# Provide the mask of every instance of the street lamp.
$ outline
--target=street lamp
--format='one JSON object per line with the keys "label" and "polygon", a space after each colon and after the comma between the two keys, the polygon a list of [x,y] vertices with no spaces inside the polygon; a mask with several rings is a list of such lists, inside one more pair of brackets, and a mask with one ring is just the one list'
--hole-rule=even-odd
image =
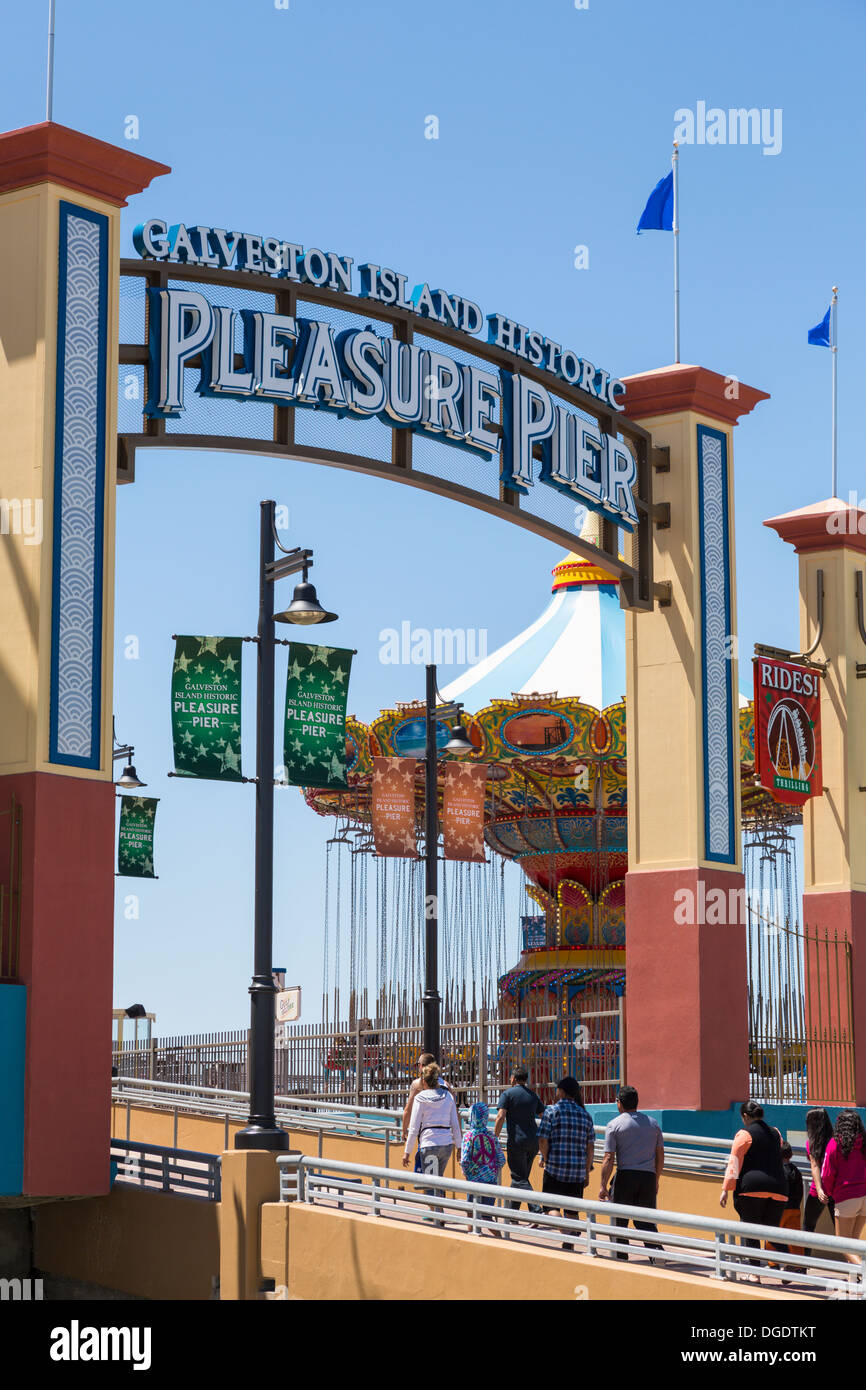
{"label": "street lamp", "polygon": [[[438,990],[438,763],[437,734],[438,719],[455,718],[463,708],[459,702],[443,702],[436,686],[436,665],[426,665],[425,752],[426,757],[425,774],[425,990],[422,998],[423,1020],[423,1050],[439,1059],[441,997]],[[449,753],[463,753],[475,751],[461,722],[442,751]]]}
{"label": "street lamp", "polygon": [[[247,1126],[235,1135],[235,1148],[281,1151],[288,1147],[288,1133],[276,1125],[274,1095],[274,997],[276,990],[272,972],[273,934],[274,783],[272,766],[274,741],[275,621],[306,625],[336,620],[337,615],[322,609],[313,586],[307,582],[307,571],[313,563],[313,551],[298,547],[287,551],[277,540],[275,518],[276,502],[269,500],[261,502],[259,589],[259,614],[257,634],[257,710],[254,947],[254,971],[250,988],[251,1006],[250,1055],[250,1112]],[[279,579],[302,572],[303,582],[296,587],[292,603],[286,611],[275,615],[273,584]],[[274,559],[275,544],[281,555]]]}
{"label": "street lamp", "polygon": [[136,770],[132,762],[134,754],[134,745],[120,745],[116,737],[115,724],[113,718],[113,743],[112,762],[129,758],[127,764],[123,769],[121,775],[116,784],[125,790],[133,790],[147,785],[138,778]]}

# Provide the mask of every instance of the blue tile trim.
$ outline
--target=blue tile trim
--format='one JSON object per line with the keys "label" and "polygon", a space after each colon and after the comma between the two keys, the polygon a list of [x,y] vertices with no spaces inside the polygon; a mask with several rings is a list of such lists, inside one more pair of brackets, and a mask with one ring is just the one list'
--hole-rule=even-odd
{"label": "blue tile trim", "polygon": [[62,200],[59,207],[58,331],[56,377],[49,762],[96,770],[100,765],[102,656],[104,504],[106,443],[106,378],[108,354],[108,217]]}
{"label": "blue tile trim", "polygon": [[734,793],[735,745],[734,741],[732,664],[730,648],[731,619],[729,507],[729,476],[726,435],[719,431],[699,424],[697,428],[698,459],[703,733],[704,859],[709,862],[736,864]]}

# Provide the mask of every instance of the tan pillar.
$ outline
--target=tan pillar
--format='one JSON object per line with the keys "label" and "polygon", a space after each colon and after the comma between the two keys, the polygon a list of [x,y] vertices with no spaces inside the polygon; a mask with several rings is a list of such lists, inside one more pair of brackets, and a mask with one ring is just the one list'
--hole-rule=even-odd
{"label": "tan pillar", "polygon": [[669,588],[670,602],[647,612],[628,612],[626,637],[629,819],[629,871],[626,878],[627,1074],[645,1106],[663,1109],[726,1109],[748,1093],[748,1033],[745,925],[743,921],[734,537],[733,426],[767,394],[697,366],[678,365],[626,379],[625,412],[651,432],[654,446],[669,450],[669,468],[657,469],[653,481],[654,501],[669,505],[670,525],[654,528],[654,578]]}
{"label": "tan pillar", "polygon": [[263,1203],[276,1203],[279,1198],[279,1172],[276,1153],[263,1150],[228,1150],[221,1155],[220,1252],[220,1300],[245,1301],[257,1299],[262,1278],[261,1259],[261,1228]]}
{"label": "tan pillar", "polygon": [[[110,1023],[112,1002],[114,794],[111,752],[118,301],[121,206],[167,167],[55,124],[46,123],[0,135],[0,471],[3,517],[0,552],[0,810],[14,798],[21,811],[22,878],[20,938],[0,963],[0,975],[26,987],[24,1121],[17,1190],[32,1195],[92,1194],[108,1189]],[[58,1030],[58,999],[69,1001]]]}
{"label": "tan pillar", "polygon": [[848,1036],[853,1022],[853,1078],[844,1054],[833,1060],[831,1047],[811,1050],[810,1097],[866,1105],[866,639],[860,629],[861,618],[866,624],[866,612],[859,611],[857,574],[866,608],[866,511],[832,498],[766,521],[799,555],[800,642],[803,652],[812,647],[819,634],[817,618],[819,570],[823,589],[823,624],[812,659],[827,663],[821,698],[823,794],[806,802],[803,813],[804,875],[803,919],[806,927],[851,943],[850,985],[841,953],[810,946],[806,956],[807,1022],[811,1030]]}

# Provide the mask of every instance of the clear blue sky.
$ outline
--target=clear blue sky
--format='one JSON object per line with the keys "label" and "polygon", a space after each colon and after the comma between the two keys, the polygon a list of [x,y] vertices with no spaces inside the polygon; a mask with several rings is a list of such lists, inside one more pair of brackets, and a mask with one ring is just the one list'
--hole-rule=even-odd
{"label": "clear blue sky", "polygon": [[[840,493],[864,486],[855,427],[856,383],[864,374],[862,246],[864,218],[862,69],[866,24],[862,0],[682,5],[671,0],[593,0],[581,11],[569,0],[442,0],[408,5],[400,0],[294,0],[282,11],[270,0],[150,1],[145,11],[110,0],[57,0],[55,120],[122,145],[126,116],[138,116],[141,137],[129,147],[173,167],[124,213],[124,254],[136,222],[150,216],[277,234],[391,266],[532,325],[622,376],[672,361],[671,237],[634,232],[646,196],[668,167],[675,110],[695,106],[782,108],[784,142],[776,157],[751,146],[691,146],[681,156],[682,356],[772,394],[735,432],[740,651],[759,640],[794,645],[798,639],[794,556],[761,521],[829,494],[830,353],[806,346],[806,330],[824,315],[833,282],[840,285]],[[136,884],[118,881],[115,1001],[153,1008],[161,1033],[246,1025],[251,954],[252,788],[166,780],[171,763],[168,692],[172,632],[250,633],[256,621],[258,502],[270,495],[291,508],[290,542],[314,546],[321,597],[342,615],[328,637],[358,650],[349,706],[361,718],[423,693],[423,667],[380,665],[379,631],[400,626],[487,628],[490,650],[520,630],[542,610],[557,550],[540,539],[424,493],[318,466],[212,454],[154,451],[139,460],[136,484],[119,492],[115,704],[119,734],[136,745],[138,769],[158,797],[157,883],[142,885],[140,920],[124,920],[121,900]],[[291,790],[277,795],[276,957],[305,988],[313,1016],[320,988],[325,827]],[[8,130],[43,119],[46,4],[5,2],[0,60],[0,126]],[[140,638],[140,660],[123,659],[128,634]],[[440,139],[424,139],[425,116],[439,116]],[[589,247],[589,270],[572,266],[577,244]],[[252,765],[254,730],[247,721],[244,760]]]}

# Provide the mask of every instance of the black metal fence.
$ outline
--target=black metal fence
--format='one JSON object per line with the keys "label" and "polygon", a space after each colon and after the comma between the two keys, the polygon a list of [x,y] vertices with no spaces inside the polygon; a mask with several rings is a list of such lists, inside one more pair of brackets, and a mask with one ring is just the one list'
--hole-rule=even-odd
{"label": "black metal fence", "polygon": [[221,1196],[220,1156],[174,1148],[167,1148],[129,1140],[111,1139],[110,1159],[118,1165],[114,1183],[219,1202]]}

